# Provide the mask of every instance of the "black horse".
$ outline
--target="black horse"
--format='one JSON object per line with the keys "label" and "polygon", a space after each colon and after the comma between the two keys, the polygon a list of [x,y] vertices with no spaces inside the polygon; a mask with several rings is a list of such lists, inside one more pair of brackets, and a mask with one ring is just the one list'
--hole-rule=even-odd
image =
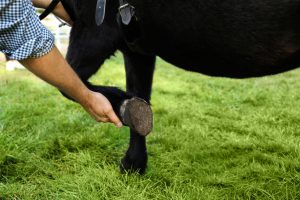
{"label": "black horse", "polygon": [[[150,102],[151,89],[156,55],[177,66],[187,70],[203,73],[212,76],[219,76],[237,78],[255,77],[279,73],[298,67],[300,63],[300,0],[160,0],[128,0],[130,6],[135,9],[135,13],[129,25],[123,24],[120,14],[120,0],[107,0],[106,16],[102,25],[98,27],[95,22],[95,14],[96,0],[64,0],[68,11],[76,19],[71,32],[69,49],[67,55],[67,60],[89,88],[105,95],[111,102],[116,113],[124,120],[121,109],[125,102],[135,96]],[[116,88],[92,85],[87,81],[116,50],[120,50],[124,55],[127,85],[127,93]],[[131,135],[129,148],[125,156],[122,160],[121,169],[126,170],[138,170],[143,173],[147,165],[146,138],[137,133],[137,129],[131,128]],[[140,117],[152,117],[148,114]]]}

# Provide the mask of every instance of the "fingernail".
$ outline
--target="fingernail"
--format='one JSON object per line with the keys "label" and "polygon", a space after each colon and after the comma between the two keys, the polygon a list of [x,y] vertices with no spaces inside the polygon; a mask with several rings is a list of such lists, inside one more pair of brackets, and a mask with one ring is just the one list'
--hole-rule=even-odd
{"label": "fingernail", "polygon": [[121,122],[117,124],[116,125],[117,128],[121,128],[123,125]]}

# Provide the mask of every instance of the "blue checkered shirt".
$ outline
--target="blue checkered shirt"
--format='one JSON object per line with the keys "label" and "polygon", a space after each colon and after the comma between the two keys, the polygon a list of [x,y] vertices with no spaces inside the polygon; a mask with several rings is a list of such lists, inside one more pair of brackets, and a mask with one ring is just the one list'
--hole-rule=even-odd
{"label": "blue checkered shirt", "polygon": [[18,60],[22,60],[28,58],[36,58],[44,55],[50,52],[54,45],[54,37],[49,30],[46,29],[41,23],[30,0],[0,0],[0,50],[7,55],[9,59]]}

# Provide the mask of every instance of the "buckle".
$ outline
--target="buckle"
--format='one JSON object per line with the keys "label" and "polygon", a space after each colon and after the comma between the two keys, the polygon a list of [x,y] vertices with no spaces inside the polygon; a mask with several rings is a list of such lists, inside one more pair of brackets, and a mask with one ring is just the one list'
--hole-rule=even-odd
{"label": "buckle", "polygon": [[134,7],[128,3],[124,3],[126,4],[121,4],[119,8],[119,12],[122,20],[122,23],[125,25],[129,25],[132,19],[132,18],[135,14],[135,7]]}

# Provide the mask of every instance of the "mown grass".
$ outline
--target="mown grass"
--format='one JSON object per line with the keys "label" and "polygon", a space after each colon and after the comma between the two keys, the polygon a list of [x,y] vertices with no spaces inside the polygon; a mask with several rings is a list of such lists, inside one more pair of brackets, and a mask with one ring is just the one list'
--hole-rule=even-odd
{"label": "mown grass", "polygon": [[[96,123],[77,105],[63,98],[56,90],[24,71],[6,72],[1,67],[0,76],[0,199],[169,199],[300,199],[300,71],[296,70],[285,74],[258,79],[238,80],[211,78],[201,75],[182,71],[158,60],[153,89],[152,102],[155,118],[154,132],[148,137],[149,167],[145,176],[119,174],[118,164],[128,144],[128,128],[118,130],[111,125]],[[125,87],[122,58],[118,56],[106,63],[102,70],[92,79],[95,83]]]}

